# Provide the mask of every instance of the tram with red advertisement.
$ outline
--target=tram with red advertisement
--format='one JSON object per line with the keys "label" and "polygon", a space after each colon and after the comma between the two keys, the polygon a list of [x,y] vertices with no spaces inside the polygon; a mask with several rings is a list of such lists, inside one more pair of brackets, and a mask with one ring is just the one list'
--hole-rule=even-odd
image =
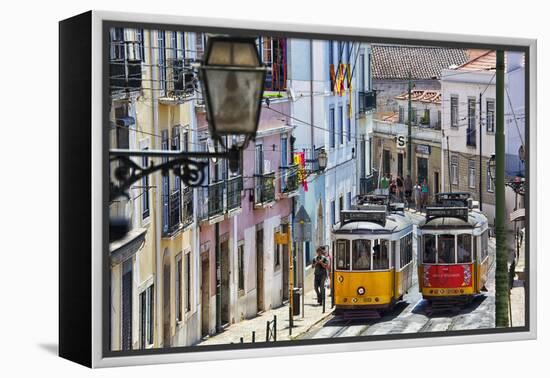
{"label": "tram with red advertisement", "polygon": [[426,207],[426,218],[417,226],[418,248],[418,275],[419,289],[424,299],[428,300],[432,305],[449,306],[456,306],[469,303],[473,297],[486,291],[485,287],[488,277],[490,258],[488,251],[488,221],[485,215],[475,208],[469,194],[462,192],[458,193],[437,193],[435,204]]}

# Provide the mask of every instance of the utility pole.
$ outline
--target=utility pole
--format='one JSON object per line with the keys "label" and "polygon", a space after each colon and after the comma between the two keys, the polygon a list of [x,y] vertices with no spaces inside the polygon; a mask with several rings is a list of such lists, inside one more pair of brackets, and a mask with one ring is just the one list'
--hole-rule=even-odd
{"label": "utility pole", "polygon": [[447,152],[448,165],[449,185],[449,192],[452,193],[452,182],[451,169],[450,150],[449,141],[449,137],[447,134],[446,138]]}
{"label": "utility pole", "polygon": [[482,151],[483,147],[482,142],[482,135],[483,131],[482,122],[482,93],[480,93],[479,98],[479,209],[481,212],[483,208],[482,201],[483,195],[482,176],[483,178],[482,172],[483,162]]}
{"label": "utility pole", "polygon": [[289,270],[289,278],[288,276],[289,287],[289,335],[292,335],[293,321],[294,308],[293,293],[294,281],[293,283],[294,273],[293,255],[292,244],[292,224],[289,224],[288,228],[287,239],[288,252]]}
{"label": "utility pole", "polygon": [[495,217],[496,241],[495,304],[495,317],[496,327],[509,327],[509,321],[508,313],[509,295],[508,270],[508,257],[506,223],[505,188],[505,147],[504,124],[504,50],[497,50],[496,55],[496,122],[495,145],[496,176],[495,181],[495,196],[496,200],[495,207],[496,212]]}
{"label": "utility pole", "polygon": [[407,162],[407,166],[408,174],[412,177],[412,122],[412,104],[411,100],[412,84],[412,79],[411,74],[409,71],[408,92],[408,130],[407,149],[408,157]]}

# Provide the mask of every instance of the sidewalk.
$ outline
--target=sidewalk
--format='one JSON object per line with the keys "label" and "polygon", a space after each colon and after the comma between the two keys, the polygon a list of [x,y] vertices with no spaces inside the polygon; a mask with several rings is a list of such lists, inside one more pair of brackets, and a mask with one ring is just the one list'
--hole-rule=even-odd
{"label": "sidewalk", "polygon": [[322,313],[322,306],[317,305],[316,295],[313,290],[305,294],[304,312],[305,316],[299,315],[294,317],[294,326],[292,329],[292,336],[289,336],[289,307],[287,303],[280,307],[263,312],[254,318],[245,320],[231,325],[221,333],[209,337],[195,345],[211,345],[222,344],[239,343],[242,336],[244,344],[252,342],[252,332],[255,331],[255,342],[266,342],[266,322],[273,320],[275,315],[277,318],[277,341],[290,340],[295,339],[309,330],[315,325],[329,316],[333,310],[330,307],[331,299],[327,292],[325,314]]}
{"label": "sidewalk", "polygon": [[516,274],[510,294],[511,310],[510,318],[512,327],[520,327],[525,325],[525,295],[524,280],[525,258],[525,238],[524,238],[520,247],[519,256],[517,260],[515,270]]}

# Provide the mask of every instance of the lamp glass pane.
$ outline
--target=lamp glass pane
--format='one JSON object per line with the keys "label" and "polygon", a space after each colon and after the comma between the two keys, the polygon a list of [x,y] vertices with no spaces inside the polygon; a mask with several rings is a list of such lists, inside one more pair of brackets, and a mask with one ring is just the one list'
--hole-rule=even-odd
{"label": "lamp glass pane", "polygon": [[220,41],[212,41],[211,51],[207,63],[209,65],[229,65],[251,67],[259,67],[259,61],[255,46],[253,42],[242,42]]}
{"label": "lamp glass pane", "polygon": [[209,118],[215,120],[215,131],[218,135],[237,134],[255,134],[257,128],[259,107],[263,86],[263,72],[259,71],[235,71],[207,70],[205,74],[207,78],[206,82],[208,87],[209,105]]}

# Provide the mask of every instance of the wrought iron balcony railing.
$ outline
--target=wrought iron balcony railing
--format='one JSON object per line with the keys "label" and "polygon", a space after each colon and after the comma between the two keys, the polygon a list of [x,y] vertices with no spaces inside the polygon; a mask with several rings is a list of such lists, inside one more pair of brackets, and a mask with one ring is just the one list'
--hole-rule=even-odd
{"label": "wrought iron balcony railing", "polygon": [[279,169],[280,173],[281,193],[287,195],[297,191],[299,188],[299,176],[298,172],[299,166],[296,164],[289,166],[281,166]]}
{"label": "wrought iron balcony railing", "polygon": [[200,192],[201,194],[199,198],[199,218],[203,220],[215,217],[224,214],[224,203],[225,181],[218,181],[220,182],[212,183],[205,187],[201,188]]}
{"label": "wrought iron balcony railing", "polygon": [[193,221],[193,189],[190,187],[185,187],[182,192],[182,210],[181,221],[184,227],[189,226]]}
{"label": "wrought iron balcony railing", "polygon": [[358,96],[359,104],[358,109],[360,113],[364,113],[364,112],[376,109],[376,92],[374,91],[369,91],[367,92],[361,91],[358,92]]}
{"label": "wrought iron balcony railing", "polygon": [[275,174],[272,172],[267,174],[255,175],[255,205],[261,206],[274,201],[275,199],[275,187],[274,183],[275,179]]}
{"label": "wrought iron balcony railing", "polygon": [[241,207],[241,195],[243,188],[243,179],[241,175],[236,177],[230,178],[227,182],[227,211],[233,210]]}
{"label": "wrought iron balcony railing", "polygon": [[177,190],[168,195],[163,195],[163,236],[170,236],[174,234],[182,226],[181,221],[181,192]]}

